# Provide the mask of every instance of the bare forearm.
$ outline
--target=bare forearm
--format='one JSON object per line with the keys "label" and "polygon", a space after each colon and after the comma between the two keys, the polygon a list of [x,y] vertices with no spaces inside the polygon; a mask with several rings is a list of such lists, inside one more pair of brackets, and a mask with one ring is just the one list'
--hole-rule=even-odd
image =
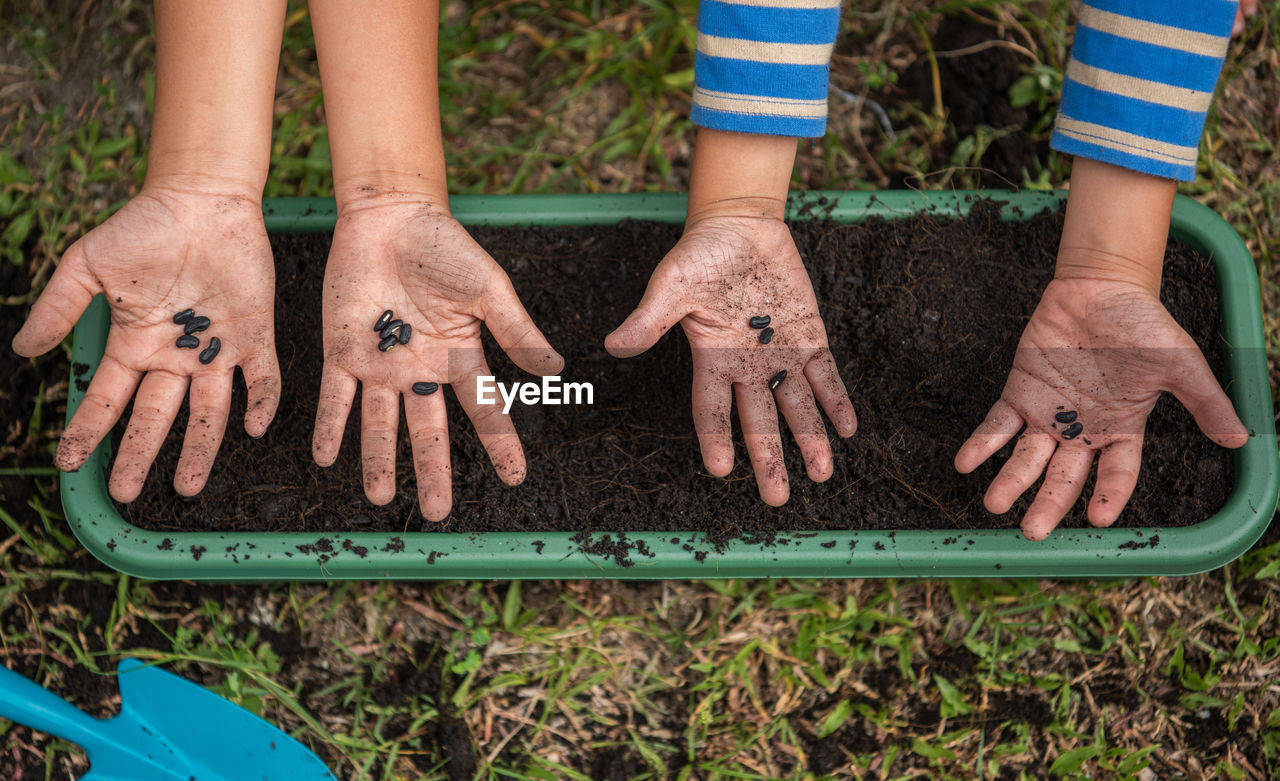
{"label": "bare forearm", "polygon": [[700,128],[697,137],[692,169],[687,224],[712,216],[756,216],[782,219],[785,213],[785,204],[796,151],[796,139],[788,137],[748,134]]}
{"label": "bare forearm", "polygon": [[254,198],[260,197],[269,166],[275,80],[285,12],[285,0],[229,0],[213,3],[189,3],[172,0],[155,1],[157,49],[156,99],[147,175],[147,185],[196,184]]}
{"label": "bare forearm", "polygon": [[447,187],[440,118],[437,73],[439,0],[387,0],[374,4],[352,0],[312,0],[310,5],[324,92],[333,166],[335,195],[340,209],[373,195],[397,194],[426,197],[443,205],[447,204]]}
{"label": "bare forearm", "polygon": [[1074,162],[1071,186],[1055,276],[1060,279],[1083,278],[1130,282],[1141,285],[1155,294],[1159,293],[1163,260],[1176,185],[1175,181],[1140,173],[1090,159],[1077,157]]}

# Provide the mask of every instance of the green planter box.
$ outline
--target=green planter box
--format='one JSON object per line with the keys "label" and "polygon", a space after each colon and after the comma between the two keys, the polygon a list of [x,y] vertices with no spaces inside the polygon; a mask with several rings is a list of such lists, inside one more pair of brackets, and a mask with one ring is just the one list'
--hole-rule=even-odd
{"label": "green planter box", "polygon": [[[440,533],[155,533],[125,523],[108,497],[105,474],[111,443],[103,443],[80,471],[62,476],[61,493],[68,521],[83,544],[109,567],[144,578],[205,580],[472,579],[827,577],[1112,577],[1189,574],[1219,567],[1244,553],[1264,531],[1276,508],[1280,468],[1266,364],[1257,279],[1252,259],[1234,230],[1210,210],[1180,195],[1174,207],[1172,234],[1212,258],[1218,271],[1231,378],[1228,389],[1239,414],[1255,436],[1234,455],[1237,484],[1220,512],[1194,526],[1174,528],[1060,530],[1039,544],[1025,540],[1016,529],[963,531],[966,545],[943,545],[954,530],[897,532],[853,531],[789,536],[789,544],[766,547],[738,542],[700,562],[670,538],[679,531],[628,534],[628,540],[644,540],[655,557],[637,557],[632,568],[586,555],[570,540],[571,532],[462,534]],[[666,222],[683,222],[685,199],[681,194],[598,196],[486,196],[453,198],[454,212],[465,225],[609,225],[628,218]],[[818,193],[793,194],[789,207],[793,219],[829,218],[841,221],[904,217],[923,211],[941,215],[963,215],[978,196],[1005,202],[1006,220],[1061,205],[1065,193],[946,192]],[[267,229],[273,232],[329,231],[336,217],[332,200],[275,198],[264,203]],[[96,370],[106,342],[109,309],[99,297],[74,330],[73,360]],[[72,415],[83,395],[72,382],[68,410]],[[365,558],[343,548],[347,541],[368,551]],[[430,551],[448,553],[428,564]],[[1159,545],[1146,545],[1157,534]]]}

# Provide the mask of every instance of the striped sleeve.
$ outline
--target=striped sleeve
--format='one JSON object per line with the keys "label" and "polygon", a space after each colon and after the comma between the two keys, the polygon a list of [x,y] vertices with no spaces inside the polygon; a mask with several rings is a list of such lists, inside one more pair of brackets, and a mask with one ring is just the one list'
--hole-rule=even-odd
{"label": "striped sleeve", "polygon": [[699,126],[738,132],[810,138],[825,134],[829,63],[838,29],[841,0],[701,0],[698,17],[692,121]]}
{"label": "striped sleeve", "polygon": [[1085,0],[1082,5],[1051,145],[1056,150],[1171,179],[1191,181],[1195,175],[1199,139],[1229,43],[1229,35],[1236,12],[1237,0]]}

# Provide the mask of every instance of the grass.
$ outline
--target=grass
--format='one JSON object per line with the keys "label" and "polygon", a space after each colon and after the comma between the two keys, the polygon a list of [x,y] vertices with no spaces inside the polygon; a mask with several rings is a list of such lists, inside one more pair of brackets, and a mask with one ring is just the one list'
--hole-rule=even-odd
{"label": "grass", "polygon": [[[1270,538],[1235,564],[1202,576],[1110,582],[972,581],[787,581],[470,583],[225,586],[142,582],[105,569],[80,549],[62,519],[50,460],[65,409],[66,352],[17,365],[33,403],[12,411],[0,430],[0,650],[4,662],[101,715],[116,707],[114,664],[126,654],[163,664],[277,723],[322,754],[341,778],[958,778],[1266,778],[1280,769],[1280,614],[1280,544]],[[457,192],[593,192],[684,189],[694,135],[687,116],[695,3],[570,1],[562,3],[447,3],[443,12],[441,90],[452,187]],[[834,99],[829,134],[802,150],[793,181],[799,188],[971,187],[997,177],[1025,187],[1059,186],[1070,173],[1065,160],[1044,150],[1069,45],[1068,3],[966,0],[937,4],[852,0],[845,12],[831,83],[860,100]],[[0,275],[4,307],[27,307],[67,245],[137,191],[144,171],[152,60],[148,6],[129,0],[104,0],[74,8],[30,3],[4,14],[0,96]],[[1228,218],[1259,260],[1273,367],[1277,354],[1277,250],[1280,14],[1273,6],[1232,49],[1191,193]],[[306,7],[292,4],[286,26],[268,195],[325,195],[329,190],[327,137]],[[969,21],[1019,68],[1007,91],[1032,128],[1028,134],[966,121],[952,66],[973,62],[948,29]],[[84,772],[84,758],[63,741],[8,725],[0,731],[0,777],[53,779]],[[895,133],[886,133],[867,100],[884,107]],[[1025,166],[1008,155],[1021,147],[1036,152]]]}

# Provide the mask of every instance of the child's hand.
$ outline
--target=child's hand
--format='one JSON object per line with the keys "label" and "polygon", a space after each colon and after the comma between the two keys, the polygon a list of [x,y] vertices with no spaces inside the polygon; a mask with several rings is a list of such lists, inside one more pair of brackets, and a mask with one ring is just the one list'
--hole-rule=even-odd
{"label": "child's hand", "polygon": [[[1101,527],[1114,523],[1130,497],[1138,479],[1145,423],[1162,390],[1171,391],[1190,412],[1203,432],[1218,444],[1233,448],[1242,446],[1249,436],[1193,340],[1177,324],[1147,287],[1122,281],[1075,278],[1050,282],[1021,338],[1011,373],[1000,399],[955,456],[955,467],[964,474],[972,471],[1024,428],[1014,451],[986,493],[985,504],[989,511],[1002,514],[1044,473],[1046,477],[1022,523],[1023,534],[1034,541],[1046,538],[1079,497],[1098,450],[1098,479],[1087,509],[1089,523]],[[1074,422],[1059,422],[1054,415],[1076,412]]]}
{"label": "child's hand", "polygon": [[[450,453],[443,392],[417,396],[411,389],[416,382],[450,384],[477,431],[501,479],[513,486],[525,479],[525,457],[512,421],[497,407],[477,404],[476,377],[491,374],[485,361],[480,336],[483,322],[515,364],[536,375],[558,374],[564,363],[530,319],[504,271],[441,206],[420,201],[353,205],[338,220],[326,271],[323,305],[325,361],[312,449],[317,464],[329,467],[336,459],[358,382],[361,386],[362,456],[366,496],[377,505],[389,503],[396,493],[395,458],[400,401],[402,397],[415,461],[420,509],[427,520],[441,521],[449,514],[452,501]],[[386,309],[413,328],[409,343],[381,352],[374,324]]]}
{"label": "child's hand", "polygon": [[[855,414],[830,352],[811,284],[785,222],[771,218],[710,216],[689,224],[682,238],[658,266],[637,309],[605,341],[608,351],[617,357],[630,357],[649,349],[676,321],[682,324],[692,350],[694,420],[705,464],[711,475],[726,476],[734,463],[729,411],[736,395],[740,422],[762,500],[773,506],[787,502],[789,492],[775,405],[780,408],[801,449],[810,479],[821,482],[832,475],[832,458],[825,427],[814,402],[815,395],[843,438],[852,435],[857,427]],[[769,315],[773,337],[767,345],[760,342],[761,331],[748,325],[751,317]],[[786,377],[771,391],[771,380],[785,370]]]}
{"label": "child's hand", "polygon": [[[253,436],[262,436],[275,414],[280,388],[273,327],[274,267],[258,201],[246,197],[154,187],[145,190],[112,217],[71,246],[13,342],[14,351],[29,357],[52,350],[66,337],[95,294],[105,294],[111,309],[111,325],[104,356],[82,401],[61,439],[54,461],[64,472],[77,470],[115,423],[138,389],[128,429],[119,446],[109,484],[111,496],[124,503],[135,499],[190,386],[189,422],[173,485],[180,494],[193,495],[203,488],[218,452],[229,412],[233,368],[240,365],[249,389],[245,428]],[[174,314],[189,308],[212,323],[198,335],[200,347],[184,350],[174,344],[185,328],[173,322]],[[219,353],[206,365],[198,360],[214,336],[222,343]]]}
{"label": "child's hand", "polygon": [[1234,37],[1242,33],[1245,27],[1247,19],[1257,15],[1259,8],[1259,0],[1240,0],[1237,10],[1237,14],[1230,34]]}

